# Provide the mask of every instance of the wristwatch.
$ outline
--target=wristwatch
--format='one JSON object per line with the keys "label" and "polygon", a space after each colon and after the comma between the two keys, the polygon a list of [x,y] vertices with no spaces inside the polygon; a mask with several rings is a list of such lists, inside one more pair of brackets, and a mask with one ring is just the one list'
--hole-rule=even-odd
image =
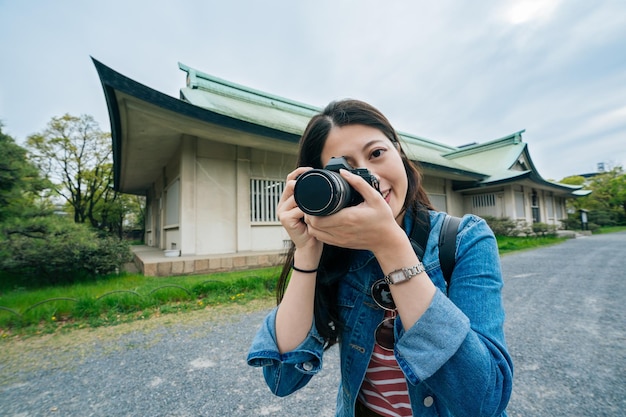
{"label": "wristwatch", "polygon": [[425,271],[424,265],[420,262],[419,264],[411,267],[398,269],[390,273],[383,278],[388,285],[392,285],[404,282],[409,280],[413,277]]}

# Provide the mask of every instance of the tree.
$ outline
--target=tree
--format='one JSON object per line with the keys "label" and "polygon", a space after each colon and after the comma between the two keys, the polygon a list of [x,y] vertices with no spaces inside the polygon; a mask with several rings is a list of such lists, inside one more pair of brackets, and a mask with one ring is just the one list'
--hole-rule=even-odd
{"label": "tree", "polygon": [[[578,213],[579,210],[586,207],[586,196],[581,198],[568,199],[567,202],[568,211]],[[587,180],[582,176],[569,176],[559,181],[560,183],[565,184],[579,186],[583,186],[583,189],[588,189],[586,182]]]}
{"label": "tree", "polygon": [[[98,165],[87,152],[94,144],[70,141],[72,129],[65,129],[64,123],[77,123],[76,131],[81,132],[86,141],[93,136],[89,124],[78,124],[76,119],[66,118],[52,121],[46,133],[47,138],[42,134],[30,138],[34,151],[34,161],[28,160],[29,152],[16,144],[13,138],[3,133],[0,125],[0,279],[3,285],[30,286],[59,284],[94,278],[119,271],[124,263],[129,261],[131,254],[126,241],[99,234],[88,224],[73,221],[67,216],[55,214],[49,198],[52,189],[61,195],[70,195],[63,186],[67,184],[69,189],[80,193],[80,198],[101,192],[101,184],[110,184],[111,163]],[[98,204],[105,205],[112,188],[104,187],[105,196],[87,201],[83,213],[97,212]],[[46,177],[60,181],[56,186],[41,175],[39,167],[46,169]],[[110,155],[110,150],[105,149],[102,155]],[[100,132],[95,138],[107,137]],[[80,201],[77,196],[72,202]]]}
{"label": "tree", "polygon": [[575,199],[570,202],[572,208],[576,210],[581,209],[585,209],[589,211],[589,221],[601,225],[623,224],[626,220],[626,174],[621,166],[616,166],[606,172],[595,175],[588,180],[582,177],[569,177],[562,180],[563,183],[575,185],[583,185],[585,189],[591,190],[593,192],[587,196]]}
{"label": "tree", "polygon": [[37,205],[41,193],[52,185],[42,178],[36,166],[29,162],[26,157],[27,151],[15,143],[14,139],[2,132],[2,124],[0,123],[0,159],[0,223],[15,216],[22,216],[29,212],[39,209],[41,205]]}
{"label": "tree", "polygon": [[127,194],[115,193],[110,189],[109,191],[114,194],[112,198],[108,199],[106,203],[97,204],[93,211],[94,219],[98,222],[97,227],[121,238],[123,237],[124,233],[127,229],[143,229],[143,219],[143,209],[144,199],[140,197]]}
{"label": "tree", "polygon": [[621,206],[624,215],[626,216],[626,174],[622,174],[610,180],[611,193],[612,197],[612,203],[617,207]]}
{"label": "tree", "polygon": [[579,186],[584,185],[586,180],[583,176],[570,176],[565,178],[560,181],[559,182],[563,184],[574,185]]}
{"label": "tree", "polygon": [[109,133],[102,132],[92,116],[84,115],[77,117],[66,114],[64,116],[52,118],[44,132],[29,136],[27,142],[33,160],[52,182],[56,184],[55,192],[68,204],[76,223],[88,223],[98,229],[109,230],[112,220],[108,213],[114,211],[119,195],[112,187],[113,179],[111,142]]}
{"label": "tree", "polygon": [[626,215],[626,174],[621,166],[616,166],[609,171],[593,177],[590,185],[594,191],[592,194],[595,197],[589,201],[593,209],[608,213],[612,220],[617,221],[618,217],[624,218]]}

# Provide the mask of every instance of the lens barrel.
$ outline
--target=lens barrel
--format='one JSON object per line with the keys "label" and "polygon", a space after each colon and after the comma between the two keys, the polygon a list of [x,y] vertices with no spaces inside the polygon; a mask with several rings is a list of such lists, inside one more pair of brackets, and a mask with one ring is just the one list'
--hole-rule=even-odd
{"label": "lens barrel", "polygon": [[351,202],[353,193],[358,194],[352,188],[338,173],[323,169],[313,169],[302,174],[296,182],[294,190],[294,197],[297,204],[304,213],[316,216],[324,216],[333,214],[345,207]]}

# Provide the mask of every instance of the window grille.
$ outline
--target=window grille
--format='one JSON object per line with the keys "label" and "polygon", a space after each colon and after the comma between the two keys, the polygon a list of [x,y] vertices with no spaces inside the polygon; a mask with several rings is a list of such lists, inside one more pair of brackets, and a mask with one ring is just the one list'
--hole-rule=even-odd
{"label": "window grille", "polygon": [[252,223],[259,223],[278,222],[276,211],[277,205],[283,192],[285,185],[285,181],[261,179],[250,179],[251,201],[251,205],[250,210]]}
{"label": "window grille", "polygon": [[474,208],[492,207],[496,207],[496,194],[483,194],[481,195],[476,195],[472,196],[472,204]]}

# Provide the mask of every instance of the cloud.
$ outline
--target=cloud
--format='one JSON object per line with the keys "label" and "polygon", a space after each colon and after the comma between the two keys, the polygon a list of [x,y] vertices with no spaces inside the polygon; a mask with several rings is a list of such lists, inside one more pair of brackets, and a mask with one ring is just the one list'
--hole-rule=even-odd
{"label": "cloud", "polygon": [[524,0],[522,1],[510,2],[510,3],[503,12],[503,18],[508,22],[515,25],[522,24],[532,21],[549,19],[559,5],[560,1],[556,0]]}
{"label": "cloud", "polygon": [[50,118],[65,113],[94,115],[104,129],[109,129],[105,100],[90,55],[132,79],[177,98],[185,76],[177,67],[179,61],[205,72],[244,85],[301,102],[322,106],[334,99],[346,97],[365,99],[381,109],[399,130],[453,145],[493,139],[523,129],[540,173],[554,177],[569,175],[578,166],[595,165],[599,158],[615,157],[623,164],[623,110],[626,91],[626,5],[622,2],[600,0],[592,3],[548,0],[497,0],[419,2],[404,0],[383,3],[373,0],[294,2],[283,0],[268,2],[242,1],[224,2],[191,0],[171,1],[45,2],[0,2],[0,44],[6,64],[0,67],[0,118],[5,124],[4,130],[21,138],[43,129]]}

